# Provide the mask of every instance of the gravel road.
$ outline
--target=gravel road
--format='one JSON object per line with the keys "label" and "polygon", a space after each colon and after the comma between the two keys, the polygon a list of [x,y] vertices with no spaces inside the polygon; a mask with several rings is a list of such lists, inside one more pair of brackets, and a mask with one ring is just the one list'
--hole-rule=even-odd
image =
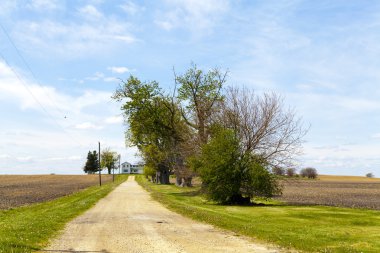
{"label": "gravel road", "polygon": [[130,176],[128,181],[124,182],[106,197],[101,200],[91,209],[68,224],[62,234],[51,242],[50,246],[41,252],[84,252],[88,253],[99,252],[107,253],[141,252],[194,252],[198,253],[209,252],[249,252],[266,253],[279,252],[279,250],[254,243],[243,237],[237,237],[233,233],[220,230],[210,225],[197,222],[170,211],[152,199],[146,191],[134,181],[134,176]]}

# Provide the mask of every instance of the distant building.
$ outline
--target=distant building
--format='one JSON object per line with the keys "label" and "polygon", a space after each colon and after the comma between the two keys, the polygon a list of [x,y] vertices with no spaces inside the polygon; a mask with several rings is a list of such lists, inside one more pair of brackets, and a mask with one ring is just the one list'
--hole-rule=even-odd
{"label": "distant building", "polygon": [[121,169],[120,173],[123,174],[143,174],[144,172],[143,167],[145,166],[141,165],[134,165],[128,162],[125,162],[121,164]]}

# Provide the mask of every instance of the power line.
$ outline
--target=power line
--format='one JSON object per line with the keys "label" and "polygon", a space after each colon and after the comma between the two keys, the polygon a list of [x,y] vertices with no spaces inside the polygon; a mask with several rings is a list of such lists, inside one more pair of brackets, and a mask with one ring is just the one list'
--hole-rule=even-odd
{"label": "power line", "polygon": [[[64,131],[63,132],[70,136],[71,139],[75,142],[81,146],[84,146],[70,134],[66,131],[62,125],[57,121],[55,117],[54,118],[37,98],[29,88],[27,84],[24,81],[19,75],[7,61],[4,56],[0,53],[0,55],[3,60],[16,76],[21,83],[30,94],[37,103],[49,117],[53,119],[53,120],[58,126],[60,128]],[[37,83],[40,87],[46,91],[45,87],[40,83],[30,66],[22,55],[20,51],[17,47],[8,33],[4,26],[0,23],[0,26],[11,44],[14,48],[17,54],[23,62],[24,64],[30,72]],[[53,100],[49,97],[50,101],[52,101],[55,107],[64,117],[66,119],[67,117]]]}
{"label": "power line", "polygon": [[[2,29],[7,38],[15,50],[17,54],[20,58],[29,71],[30,72],[37,83],[38,84],[46,91],[45,87],[40,83],[30,66],[22,55],[20,51],[12,39],[7,31],[4,26],[0,23],[0,26]],[[63,115],[65,115],[64,111],[63,113],[62,111],[55,102],[54,100],[50,99],[50,97],[49,96],[50,101],[52,101],[58,111]],[[5,58],[3,57],[2,57],[3,59]],[[65,117],[66,119],[66,116]]]}
{"label": "power line", "polygon": [[46,114],[47,115],[55,122],[57,126],[75,142],[81,146],[84,146],[70,134],[66,131],[62,125],[57,121],[55,117],[52,116],[49,112],[37,98],[33,93],[25,82],[21,77],[8,62],[2,54],[0,52],[0,56],[8,67],[10,68],[20,82],[27,91],[37,103]]}

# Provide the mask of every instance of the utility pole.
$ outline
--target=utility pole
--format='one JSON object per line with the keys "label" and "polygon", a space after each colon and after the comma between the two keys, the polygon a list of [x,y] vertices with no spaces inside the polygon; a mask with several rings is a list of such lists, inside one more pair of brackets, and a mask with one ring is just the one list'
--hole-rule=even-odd
{"label": "utility pole", "polygon": [[121,156],[120,153],[118,157],[119,159],[119,173],[120,175],[121,163]]}
{"label": "utility pole", "polygon": [[100,187],[102,185],[101,174],[101,163],[100,148],[100,142],[98,142],[98,150],[99,154],[98,152],[99,167],[99,183]]}
{"label": "utility pole", "polygon": [[[114,183],[114,179],[115,175],[114,176],[115,172],[115,165],[113,162],[112,169],[112,179]],[[114,159],[113,157],[112,159]]]}

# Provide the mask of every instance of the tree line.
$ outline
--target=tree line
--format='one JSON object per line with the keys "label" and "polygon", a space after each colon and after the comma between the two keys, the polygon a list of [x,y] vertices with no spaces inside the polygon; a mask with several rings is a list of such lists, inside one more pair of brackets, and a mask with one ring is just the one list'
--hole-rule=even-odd
{"label": "tree line", "polygon": [[170,92],[165,91],[157,81],[142,81],[133,75],[119,85],[112,98],[122,103],[122,110],[127,124],[126,137],[126,144],[137,146],[145,163],[145,171],[154,182],[168,184],[170,175],[174,174],[178,185],[191,186],[193,177],[197,175],[201,177],[203,189],[211,199],[221,203],[249,203],[251,198],[256,196],[269,197],[279,193],[281,189],[271,169],[277,167],[287,167],[291,165],[296,154],[301,150],[302,138],[306,132],[302,126],[300,119],[296,117],[294,111],[284,108],[283,99],[274,92],[258,95],[251,89],[226,86],[227,73],[217,68],[205,71],[193,64],[184,74],[174,73],[174,89]]}

